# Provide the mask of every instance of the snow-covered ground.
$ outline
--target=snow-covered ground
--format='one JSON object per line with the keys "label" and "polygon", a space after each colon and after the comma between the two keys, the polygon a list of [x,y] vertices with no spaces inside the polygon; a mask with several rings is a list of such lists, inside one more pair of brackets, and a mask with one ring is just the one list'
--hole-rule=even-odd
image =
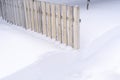
{"label": "snow-covered ground", "polygon": [[76,5],[76,4],[81,6],[81,10],[80,17],[82,21],[80,25],[80,43],[81,49],[77,51],[63,45],[60,45],[59,42],[55,42],[54,40],[51,40],[40,34],[32,32],[28,30],[28,31],[18,26],[12,25],[7,23],[1,19],[0,20],[0,80],[120,80],[120,21],[120,0],[93,0],[90,5],[90,9],[87,11],[85,8],[85,1],[83,0],[79,3],[80,0],[59,0],[61,1],[55,0],[50,0],[51,3],[53,1],[55,2]]}

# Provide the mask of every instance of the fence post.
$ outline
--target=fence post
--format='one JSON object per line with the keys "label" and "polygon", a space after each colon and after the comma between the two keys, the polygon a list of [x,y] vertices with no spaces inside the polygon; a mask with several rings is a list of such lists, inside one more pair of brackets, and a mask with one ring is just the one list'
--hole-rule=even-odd
{"label": "fence post", "polygon": [[73,39],[74,43],[73,41],[73,46],[75,49],[79,49],[80,47],[80,42],[79,44],[80,40],[79,42],[80,38],[80,31],[79,33],[80,29],[79,18],[80,13],[79,15],[79,8],[80,7],[76,6],[74,8],[74,22],[73,31],[73,35],[74,39],[73,37],[74,41]]}

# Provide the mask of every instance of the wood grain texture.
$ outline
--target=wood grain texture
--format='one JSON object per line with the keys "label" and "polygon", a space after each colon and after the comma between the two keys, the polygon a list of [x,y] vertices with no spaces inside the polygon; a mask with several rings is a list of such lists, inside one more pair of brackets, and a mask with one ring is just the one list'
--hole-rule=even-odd
{"label": "wood grain texture", "polygon": [[52,38],[56,39],[56,22],[55,9],[55,4],[51,4],[51,21],[52,33]]}
{"label": "wood grain texture", "polygon": [[67,17],[67,10],[66,12],[67,8],[66,10],[66,5],[62,5],[62,43],[67,44],[67,19],[66,21]]}
{"label": "wood grain texture", "polygon": [[17,16],[17,25],[20,26],[20,18],[19,5],[18,0],[16,0],[16,10],[17,14],[16,12]]}
{"label": "wood grain texture", "polygon": [[56,21],[57,33],[57,40],[61,42],[62,44],[62,33],[61,20],[61,10],[60,5],[57,4],[56,7]]}
{"label": "wood grain texture", "polygon": [[52,37],[51,34],[51,17],[50,13],[51,15],[50,8],[50,3],[46,3],[46,7],[47,19],[47,35],[48,37]]}
{"label": "wood grain texture", "polygon": [[2,15],[2,10],[1,12],[2,5],[1,4],[1,0],[0,1],[0,18]]}
{"label": "wood grain texture", "polygon": [[17,18],[16,7],[16,1],[13,1],[14,13],[15,17],[14,15],[15,21],[15,25],[17,25]]}
{"label": "wood grain texture", "polygon": [[13,19],[13,23],[16,24],[15,21],[15,9],[14,4],[14,0],[12,0],[12,10],[13,16],[12,14]]}
{"label": "wood grain texture", "polygon": [[27,12],[28,14],[27,4],[27,0],[23,0],[24,2],[23,1],[24,7],[25,19],[25,26],[27,30],[29,28],[28,21],[28,16]]}
{"label": "wood grain texture", "polygon": [[21,0],[16,0],[18,1],[17,4],[18,2],[18,7],[19,19],[19,26],[22,26],[22,18],[21,14],[22,16],[21,9]]}
{"label": "wood grain texture", "polygon": [[31,30],[34,31],[35,24],[34,19],[34,4],[33,0],[29,0],[30,4],[30,10],[31,16],[30,14],[31,20],[30,18],[31,22]]}
{"label": "wood grain texture", "polygon": [[33,9],[34,21],[34,31],[37,32],[38,32],[38,23],[37,10],[37,2],[35,0],[33,3],[33,6],[34,4]]}
{"label": "wood grain texture", "polygon": [[80,38],[80,31],[79,33],[80,29],[80,28],[79,24],[80,26],[79,21],[79,10],[80,10],[78,6],[75,6],[74,9],[74,23],[73,30],[74,34],[73,32],[74,39],[73,37],[74,41],[73,46],[75,49],[79,49],[80,47],[80,42],[79,44],[80,40],[79,42]]}
{"label": "wood grain texture", "polygon": [[45,36],[47,34],[47,30],[46,21],[46,3],[45,2],[41,2],[42,12],[42,31],[44,32],[42,32]]}
{"label": "wood grain texture", "polygon": [[41,33],[42,33],[42,12],[41,14],[42,11],[41,6],[41,2],[39,0],[38,2],[37,5],[38,3],[37,10],[38,22],[38,32]]}
{"label": "wood grain texture", "polygon": [[68,16],[67,22],[67,26],[68,38],[68,44],[69,46],[73,46],[73,7],[72,6],[68,6],[67,9],[67,18]]}
{"label": "wood grain texture", "polygon": [[19,0],[21,1],[21,6],[20,10],[21,8],[21,13],[22,25],[25,29],[26,28],[25,17],[25,12],[24,8],[25,10],[23,0]]}
{"label": "wood grain texture", "polygon": [[31,1],[27,0],[27,11],[28,15],[27,13],[28,17],[28,21],[29,29],[32,29],[31,16],[31,11],[30,2]]}

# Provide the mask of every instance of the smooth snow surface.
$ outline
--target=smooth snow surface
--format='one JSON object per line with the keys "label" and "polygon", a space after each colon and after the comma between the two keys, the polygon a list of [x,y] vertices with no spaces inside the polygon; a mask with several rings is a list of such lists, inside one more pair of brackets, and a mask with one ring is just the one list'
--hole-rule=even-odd
{"label": "smooth snow surface", "polygon": [[5,22],[0,19],[0,78],[1,78],[14,72],[17,72],[15,71],[23,68],[24,68],[24,67],[29,65],[36,61],[38,58],[39,60],[39,56],[43,55],[45,53],[53,51],[55,51],[58,49],[51,43],[47,42],[44,38],[45,36],[40,37],[41,35],[42,34],[38,34],[28,31],[24,30],[24,29],[17,26],[13,26],[9,24],[5,24],[7,23]]}
{"label": "smooth snow surface", "polygon": [[68,4],[75,5],[80,5],[81,7],[80,17],[82,21],[80,25],[80,43],[81,49],[77,51],[63,45],[60,45],[60,43],[45,37],[40,34],[32,32],[33,31],[27,31],[22,28],[18,26],[14,26],[10,24],[8,24],[0,18],[0,80],[120,80],[120,21],[120,0],[91,0],[90,9],[87,11],[85,7],[86,0],[59,0],[61,1],[55,0],[43,0],[46,1],[51,2]]}

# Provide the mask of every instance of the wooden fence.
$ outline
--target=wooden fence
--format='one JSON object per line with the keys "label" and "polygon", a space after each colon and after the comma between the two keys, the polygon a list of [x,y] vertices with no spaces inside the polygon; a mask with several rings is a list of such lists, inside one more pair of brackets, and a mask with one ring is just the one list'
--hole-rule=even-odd
{"label": "wooden fence", "polygon": [[1,0],[0,3],[0,18],[2,16],[2,12],[1,7],[2,9]]}
{"label": "wooden fence", "polygon": [[24,27],[26,29],[31,29],[31,30],[36,32],[41,33],[46,36],[61,42],[61,43],[65,44],[69,46],[71,46],[76,49],[79,49],[80,47],[79,39],[80,35],[79,30],[80,32],[79,20],[80,10],[78,6],[71,6],[59,4],[55,4],[47,2],[40,1],[34,0],[0,0],[1,2],[2,18],[6,20],[6,21],[16,25]]}

